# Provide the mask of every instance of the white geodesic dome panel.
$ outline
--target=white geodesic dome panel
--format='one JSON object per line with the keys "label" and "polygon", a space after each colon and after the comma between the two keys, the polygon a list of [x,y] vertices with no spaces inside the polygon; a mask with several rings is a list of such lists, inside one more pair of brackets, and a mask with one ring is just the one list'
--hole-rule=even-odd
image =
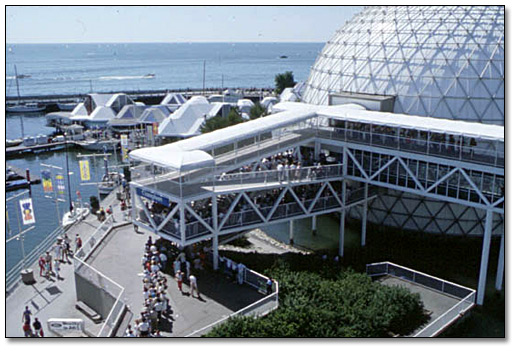
{"label": "white geodesic dome panel", "polygon": [[349,92],[371,94],[392,95],[396,97],[394,111],[398,113],[453,119],[469,120],[504,125],[504,6],[397,6],[393,7],[368,7],[340,28],[325,46],[311,69],[302,100],[307,103],[327,105],[329,93]]}

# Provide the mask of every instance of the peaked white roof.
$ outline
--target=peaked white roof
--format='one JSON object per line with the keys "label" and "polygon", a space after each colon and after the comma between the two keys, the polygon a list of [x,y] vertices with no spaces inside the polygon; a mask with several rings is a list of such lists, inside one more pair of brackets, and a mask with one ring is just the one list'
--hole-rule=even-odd
{"label": "peaked white roof", "polygon": [[130,152],[130,158],[139,160],[175,170],[184,171],[214,166],[215,164],[213,157],[206,152],[200,150],[188,151],[184,151],[176,147],[175,144],[169,144],[158,147],[151,147],[138,149]]}
{"label": "peaked white roof", "polygon": [[207,99],[201,96],[194,96],[162,122],[159,127],[159,135],[169,137],[188,137],[198,135],[200,132],[200,127],[206,118],[210,118],[218,114],[222,106],[222,103],[209,103]]}

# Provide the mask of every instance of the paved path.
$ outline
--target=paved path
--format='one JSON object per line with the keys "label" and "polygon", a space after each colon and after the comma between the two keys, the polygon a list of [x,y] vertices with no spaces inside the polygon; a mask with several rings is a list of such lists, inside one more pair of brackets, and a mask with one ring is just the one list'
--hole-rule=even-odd
{"label": "paved path", "polygon": [[[207,271],[201,271],[197,276],[202,299],[195,298],[188,295],[189,287],[185,281],[182,294],[178,289],[177,285],[173,277],[166,275],[168,282],[168,295],[173,311],[172,319],[163,326],[162,334],[166,336],[183,337],[251,304],[264,296],[246,285],[240,286],[220,275]],[[155,235],[147,231],[140,230],[138,234],[134,231],[133,226],[129,225],[118,229],[111,233],[89,259],[89,263],[95,268],[125,288],[124,298],[133,315],[132,321],[138,318],[143,305],[142,284],[142,271],[141,260],[148,235],[157,240]]]}
{"label": "paved path", "polygon": [[[32,285],[25,285],[20,282],[16,288],[6,297],[6,337],[23,337],[22,324],[22,312],[27,305],[33,313],[33,317],[37,317],[44,325],[44,330],[47,336],[54,336],[47,330],[46,321],[50,318],[79,318],[85,321],[86,330],[95,335],[102,326],[93,324],[93,322],[75,308],[76,298],[74,275],[74,270],[71,259],[69,263],[61,263],[60,280],[53,277],[47,279],[39,276],[39,269],[37,262],[29,266],[33,271],[36,282]],[[67,233],[72,240],[78,232],[84,241],[101,224],[94,215],[89,215],[84,221],[71,227]],[[114,192],[102,201],[102,206],[106,208],[112,204],[115,213],[116,223],[123,223],[123,218]]]}

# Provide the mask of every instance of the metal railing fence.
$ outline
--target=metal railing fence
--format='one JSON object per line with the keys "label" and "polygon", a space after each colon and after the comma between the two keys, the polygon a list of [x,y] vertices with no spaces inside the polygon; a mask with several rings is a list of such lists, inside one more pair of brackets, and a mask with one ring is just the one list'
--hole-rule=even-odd
{"label": "metal railing fence", "polygon": [[455,297],[460,300],[456,304],[436,319],[416,333],[413,337],[435,337],[441,332],[469,310],[475,305],[476,291],[472,289],[417,271],[389,262],[381,262],[366,265],[366,273],[371,277],[388,275],[418,284],[433,290]]}

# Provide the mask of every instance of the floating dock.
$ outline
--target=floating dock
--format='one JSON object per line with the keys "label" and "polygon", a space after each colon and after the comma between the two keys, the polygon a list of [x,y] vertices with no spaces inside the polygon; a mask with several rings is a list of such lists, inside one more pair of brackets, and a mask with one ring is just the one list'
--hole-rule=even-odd
{"label": "floating dock", "polygon": [[31,146],[26,146],[22,145],[13,147],[6,148],[5,152],[6,158],[15,158],[23,154],[43,152],[55,150],[59,150],[65,148],[66,144],[73,145],[74,147],[75,143],[70,141],[68,142],[61,142],[42,144]]}
{"label": "floating dock", "polygon": [[[166,94],[171,93],[178,93],[183,95],[188,99],[193,96],[198,95],[210,96],[216,94],[222,94],[223,90],[220,88],[210,88],[206,89],[186,89],[164,90],[152,90],[130,91],[123,92],[134,100],[142,102],[146,104],[159,104]],[[44,95],[32,96],[25,96],[20,98],[11,96],[6,97],[6,104],[17,103],[36,103],[46,105],[45,113],[60,111],[57,103],[70,103],[79,101],[83,101],[87,93],[83,94]],[[265,96],[274,95],[274,88],[227,88],[231,91],[240,90],[246,99],[250,99],[254,101],[259,101]],[[114,91],[110,92],[95,92],[102,94],[111,94],[120,93],[120,91]]]}

